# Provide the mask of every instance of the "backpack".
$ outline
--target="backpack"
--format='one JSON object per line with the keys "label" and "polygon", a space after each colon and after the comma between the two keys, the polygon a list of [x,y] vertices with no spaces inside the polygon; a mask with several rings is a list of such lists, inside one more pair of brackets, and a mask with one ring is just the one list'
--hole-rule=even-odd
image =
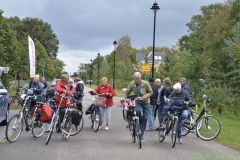
{"label": "backpack", "polygon": [[80,125],[80,122],[82,118],[83,113],[81,111],[77,110],[75,111],[73,111],[72,114],[72,124],[74,124],[76,126]]}
{"label": "backpack", "polygon": [[171,94],[173,90],[171,86],[164,86],[164,93],[166,96],[167,97]]}

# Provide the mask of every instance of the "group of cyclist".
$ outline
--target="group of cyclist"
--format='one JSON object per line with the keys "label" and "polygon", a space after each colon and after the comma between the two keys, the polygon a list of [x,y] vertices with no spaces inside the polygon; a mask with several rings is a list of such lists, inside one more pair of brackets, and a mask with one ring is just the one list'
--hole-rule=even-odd
{"label": "group of cyclist", "polygon": [[[158,118],[159,124],[162,120],[162,113],[166,111],[166,107],[169,106],[168,99],[175,99],[185,101],[185,104],[182,105],[182,110],[179,114],[178,123],[178,135],[179,143],[182,144],[183,143],[182,139],[181,130],[182,120],[188,117],[188,109],[187,105],[192,102],[192,99],[188,92],[188,87],[186,84],[186,79],[182,78],[179,82],[172,86],[171,85],[171,81],[169,77],[164,79],[164,83],[165,84],[161,85],[161,79],[156,79],[150,78],[148,82],[141,79],[141,73],[135,72],[133,76],[135,78],[127,87],[122,90],[124,94],[121,102],[129,95],[133,92],[135,95],[139,95],[141,98],[141,100],[137,100],[135,105],[136,107],[136,112],[138,113],[140,121],[140,127],[141,133],[140,137],[143,141],[143,136],[147,126],[147,121],[149,122],[149,131],[159,130],[160,128],[154,129],[154,122],[158,111]],[[73,85],[74,81],[70,79],[67,74],[63,74],[60,80],[56,82],[54,99],[56,100],[57,105],[60,105],[60,108],[64,108],[69,102],[65,99],[60,104],[60,95],[64,94],[65,95],[71,94],[73,93],[77,95],[77,104],[78,109],[82,111],[82,103],[84,92],[84,84],[80,77],[76,77],[76,86]],[[90,89],[89,91],[91,95],[99,94],[106,99],[106,108],[100,107],[101,119],[99,129],[103,129],[104,115],[106,113],[106,123],[105,130],[109,130],[109,125],[111,121],[111,110],[113,105],[113,98],[116,94],[112,86],[108,82],[106,77],[101,78],[101,82],[94,91]],[[31,78],[29,86],[33,91],[33,95],[41,95],[44,89],[49,87],[45,81],[43,77],[39,83],[39,76],[37,75]],[[37,101],[41,101],[41,99],[36,99],[31,101],[30,112],[36,103]],[[124,118],[127,123],[127,117],[125,111]]]}
{"label": "group of cyclist", "polygon": [[[78,110],[82,111],[82,102],[83,98],[84,84],[81,78],[77,77],[76,80],[76,86],[72,85],[74,84],[74,82],[71,78],[70,80],[69,77],[67,74],[63,74],[60,80],[57,81],[56,84],[53,89],[55,93],[54,95],[54,99],[56,100],[57,105],[59,105],[60,101],[60,95],[64,94],[66,96],[69,94],[76,94],[78,93],[77,101],[79,101],[76,104],[78,108]],[[41,101],[42,101],[44,95],[46,95],[46,90],[49,89],[50,89],[44,77],[41,78],[41,81],[39,81],[39,75],[35,75],[35,76],[30,77],[28,88],[32,90],[32,95],[34,95],[38,97],[36,99],[32,99],[31,102],[29,112],[31,113],[32,108],[36,105],[36,102]],[[60,105],[61,108],[65,108],[67,103],[70,103],[67,99],[63,99],[62,103]]]}
{"label": "group of cyclist", "polygon": [[[164,83],[162,86],[160,78],[155,80],[151,77],[148,82],[141,79],[141,73],[135,71],[134,76],[134,80],[129,84],[127,88],[122,89],[123,94],[123,98],[121,100],[122,104],[124,99],[132,92],[137,95],[141,96],[141,100],[137,100],[135,105],[137,114],[139,115],[140,123],[141,136],[140,137],[143,141],[143,136],[147,126],[147,120],[149,124],[149,129],[146,130],[152,131],[162,129],[160,128],[154,129],[154,122],[158,111],[158,119],[160,124],[162,120],[162,113],[167,111],[168,107],[174,104],[169,104],[168,101],[170,99],[174,99],[177,101],[184,101],[185,103],[181,105],[182,109],[178,116],[178,139],[180,144],[183,144],[181,130],[182,126],[182,122],[188,115],[188,106],[192,101],[192,99],[188,92],[188,87],[186,84],[186,78],[181,78],[180,82],[176,83],[172,88],[170,78],[168,77],[164,79]],[[127,118],[126,111],[124,111],[124,118],[127,123]],[[128,108],[123,107],[124,110]]]}

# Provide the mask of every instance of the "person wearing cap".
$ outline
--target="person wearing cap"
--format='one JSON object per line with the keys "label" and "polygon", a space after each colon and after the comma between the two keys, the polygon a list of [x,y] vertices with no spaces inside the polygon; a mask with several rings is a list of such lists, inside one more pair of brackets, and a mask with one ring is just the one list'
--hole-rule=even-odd
{"label": "person wearing cap", "polygon": [[181,144],[183,143],[182,138],[181,129],[182,131],[182,121],[188,117],[188,106],[192,101],[192,99],[188,92],[186,90],[182,90],[181,88],[181,84],[180,83],[176,83],[173,87],[174,91],[168,96],[168,99],[172,99],[176,100],[185,101],[185,104],[182,104],[182,110],[178,115],[178,125],[177,134],[180,145]]}
{"label": "person wearing cap", "polygon": [[[140,128],[141,132],[140,138],[143,140],[144,131],[145,131],[147,124],[147,120],[149,112],[150,98],[152,96],[153,92],[151,87],[148,82],[141,79],[141,73],[139,72],[135,72],[133,76],[134,78],[134,80],[129,84],[125,93],[125,97],[124,97],[126,100],[126,96],[130,94],[132,92],[137,95],[138,95],[143,99],[141,100],[137,100],[135,106],[136,106],[136,110],[138,116],[139,115],[140,124]],[[143,115],[142,113],[143,111]]]}
{"label": "person wearing cap", "polygon": [[152,78],[149,78],[149,83],[152,89],[153,93],[151,97],[150,96],[150,101],[149,112],[148,119],[149,129],[145,130],[148,131],[154,131],[154,115],[157,102],[158,96],[158,88],[156,87],[154,82],[156,81]]}

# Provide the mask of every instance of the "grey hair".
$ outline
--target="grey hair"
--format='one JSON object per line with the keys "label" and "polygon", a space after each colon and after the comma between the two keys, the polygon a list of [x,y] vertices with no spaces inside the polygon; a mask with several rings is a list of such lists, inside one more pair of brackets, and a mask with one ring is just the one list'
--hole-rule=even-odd
{"label": "grey hair", "polygon": [[74,81],[71,77],[68,82],[72,82],[73,84]]}
{"label": "grey hair", "polygon": [[186,78],[182,78],[179,80],[184,80],[182,81],[186,82]]}
{"label": "grey hair", "polygon": [[141,78],[141,73],[139,72],[135,72],[134,74],[134,78],[136,76],[140,76]]}
{"label": "grey hair", "polygon": [[179,82],[177,83],[173,86],[173,89],[177,89],[175,90],[181,89],[181,84]]}
{"label": "grey hair", "polygon": [[155,82],[160,82],[161,84],[161,80],[160,79],[156,79]]}

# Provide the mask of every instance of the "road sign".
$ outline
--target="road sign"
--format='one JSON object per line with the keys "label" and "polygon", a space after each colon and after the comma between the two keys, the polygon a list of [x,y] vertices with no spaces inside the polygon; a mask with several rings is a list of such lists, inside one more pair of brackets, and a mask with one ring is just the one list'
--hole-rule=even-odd
{"label": "road sign", "polygon": [[142,66],[141,69],[142,72],[150,72],[151,69],[149,65],[144,65],[146,66]]}

